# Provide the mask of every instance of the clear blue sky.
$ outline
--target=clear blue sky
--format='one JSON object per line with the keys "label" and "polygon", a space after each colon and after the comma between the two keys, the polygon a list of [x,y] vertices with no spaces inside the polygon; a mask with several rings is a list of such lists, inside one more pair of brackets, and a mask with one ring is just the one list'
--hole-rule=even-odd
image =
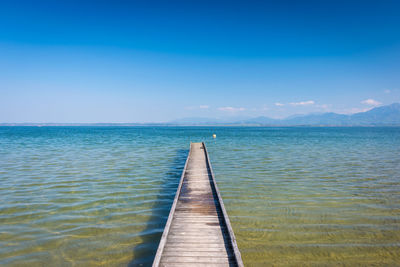
{"label": "clear blue sky", "polygon": [[0,5],[0,122],[160,122],[186,117],[201,117],[258,116],[283,117],[294,114],[331,111],[341,113],[351,113],[382,105],[400,101],[400,1],[162,1],[35,1],[1,0]]}

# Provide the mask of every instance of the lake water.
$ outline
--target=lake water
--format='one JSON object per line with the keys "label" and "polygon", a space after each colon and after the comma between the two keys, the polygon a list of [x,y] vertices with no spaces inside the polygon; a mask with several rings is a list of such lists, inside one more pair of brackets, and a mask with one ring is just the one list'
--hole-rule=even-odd
{"label": "lake water", "polygon": [[0,266],[147,266],[151,264],[171,206],[189,148],[189,142],[206,141],[218,185],[230,218],[244,262],[246,266],[328,265],[395,265],[400,263],[400,128],[314,128],[208,127],[0,127]]}

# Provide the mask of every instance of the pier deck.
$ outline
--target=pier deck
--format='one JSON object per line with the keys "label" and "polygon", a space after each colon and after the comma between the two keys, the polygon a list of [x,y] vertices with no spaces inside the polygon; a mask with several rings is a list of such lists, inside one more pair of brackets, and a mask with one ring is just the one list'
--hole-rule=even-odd
{"label": "pier deck", "polygon": [[153,267],[160,266],[243,266],[242,260],[236,242],[224,205],[214,178],[206,147],[204,143],[191,143],[190,150],[175,198],[153,263]]}

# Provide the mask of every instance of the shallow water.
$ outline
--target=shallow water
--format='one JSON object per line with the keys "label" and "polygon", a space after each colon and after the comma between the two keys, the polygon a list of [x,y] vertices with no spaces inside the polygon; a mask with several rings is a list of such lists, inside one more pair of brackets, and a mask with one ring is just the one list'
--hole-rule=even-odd
{"label": "shallow water", "polygon": [[[218,184],[231,220],[244,262],[246,266],[329,265],[396,265],[400,259],[400,128],[293,128],[207,127],[0,127],[0,265],[13,266],[27,265],[34,266],[125,266],[150,265],[171,206],[188,150],[190,141],[206,141]],[[217,139],[212,139],[212,133],[217,133]]]}

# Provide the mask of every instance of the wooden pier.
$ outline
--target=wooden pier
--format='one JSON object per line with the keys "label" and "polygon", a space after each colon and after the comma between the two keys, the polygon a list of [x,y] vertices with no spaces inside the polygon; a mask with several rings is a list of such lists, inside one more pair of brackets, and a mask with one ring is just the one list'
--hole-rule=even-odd
{"label": "wooden pier", "polygon": [[241,257],[230,222],[217,186],[214,177],[207,150],[204,143],[190,143],[190,150],[170,213],[153,263],[153,267],[164,266],[244,266]]}

